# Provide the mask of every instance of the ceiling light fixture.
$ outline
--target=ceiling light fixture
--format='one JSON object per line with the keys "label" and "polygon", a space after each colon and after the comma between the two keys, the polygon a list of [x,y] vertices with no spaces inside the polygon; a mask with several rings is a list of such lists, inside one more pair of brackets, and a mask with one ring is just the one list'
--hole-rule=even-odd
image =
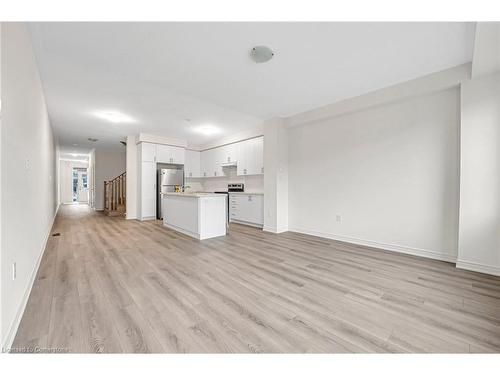
{"label": "ceiling light fixture", "polygon": [[204,125],[193,129],[194,132],[200,133],[204,135],[212,135],[220,133],[220,129],[212,125]]}
{"label": "ceiling light fixture", "polygon": [[274,55],[274,53],[269,47],[265,46],[254,46],[250,51],[250,56],[254,62],[259,63],[263,63],[269,61]]}
{"label": "ceiling light fixture", "polygon": [[122,113],[114,111],[98,111],[94,113],[94,115],[99,118],[113,123],[131,123],[136,121],[132,118]]}

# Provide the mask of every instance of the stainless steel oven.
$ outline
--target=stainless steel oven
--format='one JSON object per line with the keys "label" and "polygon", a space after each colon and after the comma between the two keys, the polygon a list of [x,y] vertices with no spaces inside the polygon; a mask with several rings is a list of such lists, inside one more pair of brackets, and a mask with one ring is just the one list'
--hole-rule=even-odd
{"label": "stainless steel oven", "polygon": [[227,191],[216,191],[213,193],[222,194],[226,194],[226,219],[228,224],[229,222],[229,193],[232,192],[244,192],[244,184],[242,183],[235,183],[231,184],[228,184],[228,186]]}

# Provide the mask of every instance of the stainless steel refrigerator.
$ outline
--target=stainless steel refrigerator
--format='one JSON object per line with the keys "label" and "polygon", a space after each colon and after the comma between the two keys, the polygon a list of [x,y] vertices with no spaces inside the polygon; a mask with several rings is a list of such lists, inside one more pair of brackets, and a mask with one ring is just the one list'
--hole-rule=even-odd
{"label": "stainless steel refrigerator", "polygon": [[181,188],[184,184],[184,173],[183,169],[177,169],[163,168],[158,170],[158,185],[157,210],[157,219],[163,219],[161,203],[162,199],[161,194],[167,192],[175,192],[175,186],[180,186]]}

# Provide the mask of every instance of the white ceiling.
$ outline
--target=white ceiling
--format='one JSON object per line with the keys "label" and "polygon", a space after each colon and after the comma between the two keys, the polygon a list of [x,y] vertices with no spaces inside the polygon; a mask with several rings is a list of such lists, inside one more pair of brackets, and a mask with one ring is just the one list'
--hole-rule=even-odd
{"label": "white ceiling", "polygon": [[61,146],[59,152],[59,157],[60,159],[76,161],[87,162],[89,161],[89,155],[87,150],[86,149],[82,150],[81,146],[80,148],[72,146]]}
{"label": "white ceiling", "polygon": [[[117,144],[126,135],[142,132],[186,139],[193,144],[200,144],[258,125],[263,119],[279,116],[285,117],[427,74],[472,61],[474,25],[470,23],[35,23],[30,26],[50,116],[61,143],[69,148],[95,147],[86,138],[93,137],[100,139],[97,144]],[[92,113],[100,110],[116,110],[134,118],[136,123],[112,124],[95,117]],[[249,57],[249,50],[256,45],[267,45],[277,53],[269,63],[255,64]],[[221,128],[221,133],[209,136],[193,133],[192,128],[204,124],[212,124]]]}

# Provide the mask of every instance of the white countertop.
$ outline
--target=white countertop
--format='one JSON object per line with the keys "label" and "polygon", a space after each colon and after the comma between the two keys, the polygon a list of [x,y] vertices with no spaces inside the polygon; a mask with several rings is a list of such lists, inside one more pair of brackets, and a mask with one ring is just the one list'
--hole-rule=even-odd
{"label": "white countertop", "polygon": [[264,195],[264,193],[262,192],[257,192],[248,191],[244,192],[229,192],[229,194],[234,195]]}
{"label": "white countertop", "polygon": [[224,197],[224,195],[222,194],[211,193],[199,192],[170,192],[166,193],[162,193],[163,196],[173,196],[188,197],[193,198],[212,197]]}

